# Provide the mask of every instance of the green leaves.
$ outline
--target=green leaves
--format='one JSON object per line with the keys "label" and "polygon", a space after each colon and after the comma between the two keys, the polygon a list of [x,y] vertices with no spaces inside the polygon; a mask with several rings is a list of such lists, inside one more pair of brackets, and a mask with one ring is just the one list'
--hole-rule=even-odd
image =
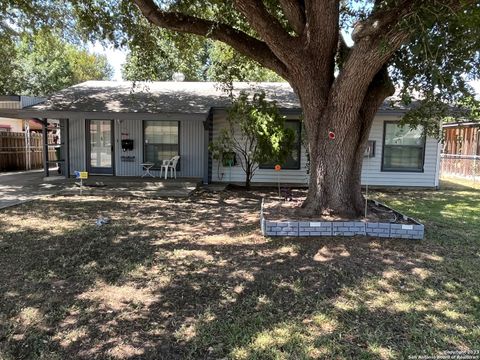
{"label": "green leaves", "polygon": [[47,95],[72,85],[89,80],[98,80],[109,79],[112,74],[112,69],[108,63],[106,57],[88,53],[86,50],[66,43],[56,34],[43,29],[34,34],[23,33],[17,43],[11,38],[8,47],[2,47],[1,52],[6,52],[5,58],[11,59],[7,65],[0,68],[0,93],[5,94],[20,93],[24,95]]}
{"label": "green leaves", "polygon": [[295,139],[295,134],[293,130],[285,127],[285,117],[281,115],[275,104],[267,100],[265,93],[254,93],[251,98],[246,92],[242,92],[234,100],[228,112],[227,121],[227,127],[221,130],[220,134],[210,145],[213,157],[221,162],[232,153],[236,153],[241,166],[246,175],[246,184],[248,185],[260,163],[283,163],[292,151]]}

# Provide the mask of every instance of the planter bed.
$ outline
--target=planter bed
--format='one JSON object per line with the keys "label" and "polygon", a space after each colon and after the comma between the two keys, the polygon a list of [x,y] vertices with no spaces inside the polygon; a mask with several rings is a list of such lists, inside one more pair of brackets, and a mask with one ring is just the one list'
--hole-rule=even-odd
{"label": "planter bed", "polygon": [[284,213],[280,216],[275,216],[275,214],[267,210],[265,204],[265,199],[262,200],[260,219],[262,234],[265,236],[282,236],[299,237],[322,236],[355,236],[355,235],[386,238],[416,239],[419,240],[424,238],[424,225],[417,221],[385,205],[375,201],[369,201],[369,208],[373,209],[377,208],[386,210],[384,212],[392,215],[393,219],[370,218],[366,218],[358,220],[334,219],[289,218],[285,218]]}

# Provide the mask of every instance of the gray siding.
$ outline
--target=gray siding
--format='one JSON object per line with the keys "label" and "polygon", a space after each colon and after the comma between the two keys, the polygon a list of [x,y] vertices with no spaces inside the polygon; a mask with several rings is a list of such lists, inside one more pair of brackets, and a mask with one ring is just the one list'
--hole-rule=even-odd
{"label": "gray siding", "polygon": [[[217,160],[213,159],[212,166],[212,182],[224,182],[243,183],[245,180],[245,175],[240,165],[237,165],[230,168],[228,167],[223,167]],[[308,182],[308,178],[306,170],[307,158],[305,148],[302,147],[300,163],[300,170],[282,170],[280,174],[280,182],[286,184],[305,184]],[[278,173],[271,169],[257,169],[252,179],[252,182],[261,183],[277,182]],[[214,139],[218,137],[221,129],[227,126],[226,113],[223,111],[215,111],[213,119],[213,137]]]}
{"label": "gray siding", "polygon": [[[438,186],[438,172],[439,144],[435,138],[427,138],[425,152],[424,172],[381,172],[383,133],[384,121],[390,121],[399,120],[400,116],[384,116],[378,115],[374,121],[369,139],[376,141],[375,157],[369,159],[365,159],[362,171],[362,185],[366,184],[374,186],[397,186],[402,187],[407,186],[430,187]],[[213,160],[212,177],[212,182],[244,182],[245,176],[243,171],[239,165],[230,168],[221,166],[216,160]],[[305,167],[307,159],[305,148],[302,148],[301,162],[301,166],[300,170],[282,170],[280,174],[280,182],[286,184],[308,184],[308,178]],[[251,182],[261,183],[277,182],[277,174],[274,170],[258,169]],[[218,136],[221,129],[226,126],[226,116],[225,112],[217,112],[214,114],[213,135],[214,139]]]}
{"label": "gray siding", "polygon": [[85,120],[81,118],[72,117],[68,120],[69,122],[69,145],[70,167],[70,173],[72,176],[74,171],[86,171],[86,162],[85,139]]}
{"label": "gray siding", "polygon": [[[132,119],[114,119],[114,125],[115,175],[120,176],[140,176],[144,173],[140,164],[143,162],[143,121],[141,116],[132,115]],[[204,133],[202,117],[195,119],[184,119],[180,118],[169,118],[168,121],[175,120],[180,121],[180,142],[181,170],[177,172],[177,176],[182,177],[202,177],[204,166]],[[85,119],[70,117],[70,170],[86,170],[86,160]],[[123,152],[121,148],[121,138],[128,138],[134,140],[134,150]],[[121,157],[134,157],[133,161],[127,161]],[[160,114],[155,118],[149,117],[148,120],[159,120]],[[153,174],[159,175],[159,171],[152,171]],[[97,118],[107,118],[103,114]],[[122,133],[127,135],[122,136]],[[94,119],[97,117],[90,117]]]}
{"label": "gray siding", "polygon": [[30,106],[32,106],[43,102],[47,99],[46,98],[27,96],[21,96],[21,107],[24,108]]}
{"label": "gray siding", "polygon": [[439,157],[439,143],[437,139],[431,137],[427,137],[425,151],[424,172],[389,172],[381,171],[382,157],[382,151],[384,122],[399,120],[400,117],[377,116],[370,132],[369,140],[373,140],[376,142],[375,157],[364,160],[362,172],[362,184],[381,186],[406,186],[433,187],[437,186],[437,161]]}

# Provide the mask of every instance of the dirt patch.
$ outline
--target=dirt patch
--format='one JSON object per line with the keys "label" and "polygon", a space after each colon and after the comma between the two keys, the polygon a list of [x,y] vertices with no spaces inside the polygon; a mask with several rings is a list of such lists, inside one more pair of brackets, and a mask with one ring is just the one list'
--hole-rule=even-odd
{"label": "dirt patch", "polygon": [[297,190],[295,192],[296,196],[289,199],[278,200],[278,196],[275,198],[266,198],[263,209],[264,213],[264,217],[268,220],[286,221],[290,220],[295,221],[307,220],[324,221],[356,221],[377,222],[403,224],[416,224],[416,222],[394,210],[379,203],[372,201],[368,201],[367,208],[367,215],[356,218],[348,218],[329,214],[313,215],[306,214],[302,211],[301,206],[305,198],[305,191]]}

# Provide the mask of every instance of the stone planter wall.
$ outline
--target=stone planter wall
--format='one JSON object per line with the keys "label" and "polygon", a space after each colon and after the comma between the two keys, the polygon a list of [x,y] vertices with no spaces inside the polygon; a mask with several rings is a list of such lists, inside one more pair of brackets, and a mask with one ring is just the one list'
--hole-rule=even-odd
{"label": "stone planter wall", "polygon": [[[410,220],[414,224],[402,224],[383,222],[351,221],[325,221],[287,220],[281,221],[265,219],[263,211],[263,202],[262,200],[261,217],[261,224],[262,234],[266,236],[286,236],[299,237],[322,236],[353,236],[357,235],[373,237],[390,238],[417,239],[424,239],[424,225],[415,220],[397,212],[398,215],[406,220]],[[386,207],[386,205],[382,204],[381,205]]]}

